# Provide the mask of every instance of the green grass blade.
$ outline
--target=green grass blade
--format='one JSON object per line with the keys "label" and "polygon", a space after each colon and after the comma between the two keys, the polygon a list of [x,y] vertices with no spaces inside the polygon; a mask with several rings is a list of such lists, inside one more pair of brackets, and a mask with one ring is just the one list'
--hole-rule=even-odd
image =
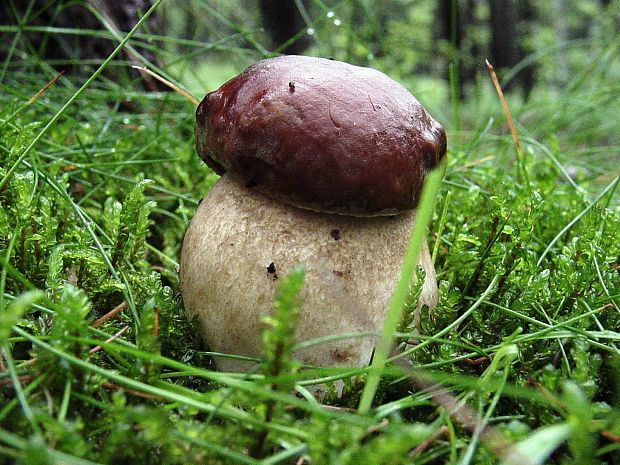
{"label": "green grass blade", "polygon": [[620,177],[616,177],[612,182],[608,184],[605,188],[597,197],[560,231],[558,233],[548,245],[537,261],[537,266],[540,266],[546,256],[552,248],[564,235],[576,223],[604,197],[610,190],[614,189],[616,185],[619,181]]}
{"label": "green grass blade", "polygon": [[540,465],[544,463],[553,452],[557,448],[568,439],[572,430],[572,426],[566,423],[561,423],[545,427],[542,427],[532,433],[525,439],[518,443],[515,447],[513,455],[506,458],[506,463],[509,459],[514,458],[514,460],[522,460],[526,457],[532,464]]}
{"label": "green grass blade", "polygon": [[435,199],[440,188],[445,168],[445,164],[429,174],[423,188],[415,219],[414,225],[397,284],[393,293],[381,335],[376,347],[373,359],[359,405],[358,410],[362,415],[369,411],[387,361],[393,342],[394,337],[415,271],[422,245],[427,233],[434,207]]}

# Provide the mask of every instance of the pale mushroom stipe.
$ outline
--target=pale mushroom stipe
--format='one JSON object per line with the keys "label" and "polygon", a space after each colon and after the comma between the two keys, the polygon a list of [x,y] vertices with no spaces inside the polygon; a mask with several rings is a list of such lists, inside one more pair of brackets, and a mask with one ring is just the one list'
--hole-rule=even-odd
{"label": "pale mushroom stipe", "polygon": [[[212,351],[260,358],[261,318],[271,313],[278,276],[284,276],[299,263],[305,268],[305,281],[300,296],[303,303],[296,335],[298,342],[343,333],[380,333],[410,234],[418,200],[425,175],[439,164],[447,152],[445,131],[404,87],[378,71],[327,59],[297,56],[284,56],[258,62],[205,97],[196,111],[196,144],[198,153],[213,170],[222,175],[202,200],[184,238],[179,269],[181,294],[189,317],[197,316],[202,336]],[[310,347],[294,354],[304,363],[322,366],[363,366],[369,363],[377,337],[343,339]],[[434,308],[437,298],[435,271],[425,242],[419,262],[426,274],[415,317],[417,322],[422,304]],[[215,361],[221,370],[248,370],[254,363],[219,356]]]}

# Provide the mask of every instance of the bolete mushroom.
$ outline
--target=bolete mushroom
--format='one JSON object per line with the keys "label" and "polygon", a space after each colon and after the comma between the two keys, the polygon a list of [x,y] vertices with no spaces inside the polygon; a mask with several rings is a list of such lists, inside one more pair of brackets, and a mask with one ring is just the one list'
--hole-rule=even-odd
{"label": "bolete mushroom", "polygon": [[[405,88],[378,71],[327,59],[297,56],[287,56],[260,61],[204,98],[197,109],[196,144],[199,155],[215,172],[222,175],[201,202],[184,238],[180,264],[180,289],[187,313],[198,317],[202,335],[212,350],[224,353],[260,357],[261,318],[270,313],[277,280],[298,264],[304,265],[306,279],[300,296],[303,301],[296,338],[300,341],[345,333],[379,333],[398,277],[425,174],[439,164],[446,151],[446,132]],[[361,337],[336,340],[299,351],[296,356],[305,363],[322,366],[362,366],[368,363],[377,337]],[[418,306],[434,307],[438,296],[435,274],[426,243],[419,260],[426,276]],[[222,370],[247,370],[252,363],[223,357],[215,361]]]}

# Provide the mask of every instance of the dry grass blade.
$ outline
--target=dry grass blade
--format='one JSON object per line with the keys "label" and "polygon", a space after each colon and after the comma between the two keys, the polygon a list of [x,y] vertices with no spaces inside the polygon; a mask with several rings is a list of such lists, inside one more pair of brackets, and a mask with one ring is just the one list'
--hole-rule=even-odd
{"label": "dry grass blade", "polygon": [[146,67],[138,66],[133,65],[135,66],[131,67],[145,73],[154,78],[165,85],[169,87],[189,101],[196,106],[200,103],[199,100],[194,97],[187,92],[168,80],[157,74]]}
{"label": "dry grass blade", "polygon": [[530,186],[522,150],[510,111],[504,97],[504,95],[493,67],[487,59],[485,62],[497,93],[507,121],[511,134],[517,157],[520,177],[522,182],[526,187]]}
{"label": "dry grass blade", "polygon": [[26,102],[28,106],[32,104],[44,93],[52,86],[57,82],[62,75],[64,75],[64,71],[61,71],[53,78],[42,88],[32,97]]}
{"label": "dry grass blade", "polygon": [[512,136],[513,141],[517,154],[520,159],[522,158],[522,152],[519,139],[508,107],[504,97],[503,92],[500,85],[497,77],[493,67],[488,60],[485,60],[486,65],[490,74],[495,88],[498,95],[507,120],[508,125]]}
{"label": "dry grass blade", "polygon": [[444,436],[449,436],[449,430],[447,426],[443,425],[435,431],[432,436],[421,443],[409,453],[409,457],[414,457],[427,449],[440,438]]}
{"label": "dry grass blade", "polygon": [[160,396],[150,394],[129,388],[117,385],[117,384],[109,382],[105,382],[101,385],[107,389],[118,391],[122,391],[126,393],[135,397],[156,401],[164,402],[167,400]]}
{"label": "dry grass blade", "polygon": [[614,433],[608,430],[605,430],[601,432],[601,436],[610,441],[616,443],[620,443],[620,435]]}
{"label": "dry grass blade", "polygon": [[157,308],[155,307],[153,311],[154,312],[153,329],[153,335],[154,339],[157,339],[159,334],[159,312]]}
{"label": "dry grass blade", "polygon": [[466,169],[488,161],[494,160],[496,156],[490,155],[477,160],[474,160],[463,165],[457,168],[457,171],[463,171]]}

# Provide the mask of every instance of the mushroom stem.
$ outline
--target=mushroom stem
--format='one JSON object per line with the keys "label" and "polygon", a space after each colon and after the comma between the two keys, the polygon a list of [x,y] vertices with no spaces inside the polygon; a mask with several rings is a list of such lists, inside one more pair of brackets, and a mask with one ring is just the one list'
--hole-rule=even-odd
{"label": "mushroom stem", "polygon": [[[200,205],[189,227],[183,243],[180,270],[180,284],[185,306],[190,317],[197,315],[203,337],[212,350],[221,353],[259,357],[263,316],[269,314],[278,279],[298,264],[305,266],[306,278],[300,297],[303,302],[296,336],[298,342],[347,333],[369,333],[375,336],[339,339],[300,350],[296,355],[303,363],[321,366],[363,366],[368,364],[382,326],[399,273],[415,214],[413,210],[396,216],[363,218],[308,211],[269,198],[254,191],[233,175],[226,173],[211,189]],[[415,317],[419,324],[419,307],[427,304],[433,310],[437,299],[437,288],[434,270],[426,242],[424,242],[419,261],[426,274]],[[221,357],[216,360],[217,367],[227,371],[247,370],[252,366],[251,362]]]}

